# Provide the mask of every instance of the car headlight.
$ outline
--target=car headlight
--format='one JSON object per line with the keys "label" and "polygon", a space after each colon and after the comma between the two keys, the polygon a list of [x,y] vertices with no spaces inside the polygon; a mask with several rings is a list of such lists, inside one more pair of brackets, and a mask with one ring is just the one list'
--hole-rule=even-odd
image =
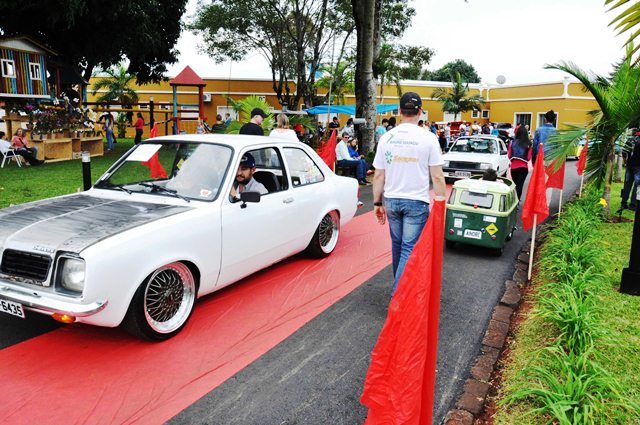
{"label": "car headlight", "polygon": [[443,164],[443,167],[449,167],[450,163],[448,160],[445,160]]}
{"label": "car headlight", "polygon": [[481,163],[480,165],[480,169],[482,170],[486,170],[492,168],[492,164],[488,163]]}
{"label": "car headlight", "polygon": [[67,290],[80,293],[83,291],[85,282],[85,264],[84,260],[73,258],[64,258],[60,275],[60,283],[62,287]]}

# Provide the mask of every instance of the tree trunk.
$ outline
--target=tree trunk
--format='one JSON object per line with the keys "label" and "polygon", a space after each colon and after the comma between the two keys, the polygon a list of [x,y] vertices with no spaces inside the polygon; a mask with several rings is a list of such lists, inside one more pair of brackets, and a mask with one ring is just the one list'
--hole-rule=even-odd
{"label": "tree trunk", "polygon": [[375,48],[379,43],[379,25],[376,18],[380,14],[375,11],[380,0],[352,0],[352,5],[357,36],[356,70],[355,81],[356,109],[356,117],[365,118],[366,123],[359,126],[359,136],[364,152],[372,151],[375,143],[376,108],[375,104],[377,84],[373,74],[373,64],[375,52]]}

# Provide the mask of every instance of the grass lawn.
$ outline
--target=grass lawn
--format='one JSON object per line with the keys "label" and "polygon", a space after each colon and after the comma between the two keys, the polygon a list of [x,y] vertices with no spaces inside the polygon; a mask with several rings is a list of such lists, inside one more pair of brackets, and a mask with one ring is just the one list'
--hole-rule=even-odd
{"label": "grass lawn", "polygon": [[[60,195],[81,191],[83,187],[82,164],[80,159],[51,163],[47,163],[37,167],[25,166],[20,168],[13,162],[6,164],[0,171],[0,208],[6,207]],[[106,153],[103,157],[91,157],[91,175],[93,183],[102,174],[133,145],[133,138],[118,139],[113,152]]]}
{"label": "grass lawn", "polygon": [[[633,221],[620,222],[603,222],[595,230],[602,252],[602,270],[595,271],[603,276],[595,286],[595,316],[601,335],[597,337],[593,353],[595,359],[618,384],[623,400],[640,405],[640,362],[638,358],[640,351],[640,321],[638,315],[640,308],[640,298],[618,293],[622,269],[628,266],[629,260]],[[531,313],[533,308],[524,317],[509,348],[510,353],[504,361],[501,387],[496,399],[500,400],[511,395],[520,388],[540,383],[527,381],[522,372],[525,368],[544,364],[539,348],[553,344],[555,330],[546,318]],[[540,406],[529,398],[499,409],[493,418],[495,424],[533,425],[549,423],[549,417],[530,411]],[[598,423],[640,424],[640,412],[621,408],[612,403],[604,407],[613,413],[609,422]],[[540,303],[539,287],[542,283],[540,275],[545,275],[544,270],[535,277],[530,292],[524,301],[533,307]],[[621,184],[614,184],[612,189],[611,212],[619,209]],[[627,211],[622,214],[623,219],[633,219],[634,213]],[[587,419],[583,424],[595,423]]]}

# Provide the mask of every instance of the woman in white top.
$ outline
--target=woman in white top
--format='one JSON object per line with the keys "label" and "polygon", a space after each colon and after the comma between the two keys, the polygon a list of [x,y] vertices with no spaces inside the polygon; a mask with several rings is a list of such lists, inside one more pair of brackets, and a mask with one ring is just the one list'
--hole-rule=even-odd
{"label": "woman in white top", "polygon": [[286,115],[281,113],[277,117],[277,127],[270,132],[269,136],[297,141],[299,140],[294,130],[289,129],[289,120]]}

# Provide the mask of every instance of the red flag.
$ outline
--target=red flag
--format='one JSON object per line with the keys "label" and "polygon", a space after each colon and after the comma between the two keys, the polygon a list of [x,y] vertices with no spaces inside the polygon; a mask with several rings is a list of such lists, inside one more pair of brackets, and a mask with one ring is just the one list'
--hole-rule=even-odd
{"label": "red flag", "polygon": [[330,137],[326,143],[322,144],[320,148],[318,149],[318,153],[321,158],[333,171],[336,159],[336,154],[337,134],[337,130],[333,129]]}
{"label": "red flag", "polygon": [[557,159],[550,164],[546,169],[545,172],[548,176],[546,184],[546,188],[552,188],[563,189],[566,162],[567,161],[563,160],[559,168],[555,171],[556,166],[559,159]]}
{"label": "red flag", "polygon": [[373,351],[371,362],[365,382],[361,402],[369,408],[365,424],[372,425],[410,424],[431,425],[434,396],[436,359],[444,235],[445,202],[436,200],[424,229],[409,258],[388,309],[388,315]]}
{"label": "red flag", "polygon": [[153,126],[150,132],[149,137],[150,138],[158,137],[157,136],[158,128],[158,124],[156,121]]}
{"label": "red flag", "polygon": [[586,165],[588,153],[588,143],[589,145],[588,138],[587,138],[584,146],[580,154],[579,159],[577,166],[577,171],[578,175],[582,175],[584,172]]}
{"label": "red flag", "polygon": [[545,174],[544,163],[544,149],[543,144],[540,144],[539,151],[530,180],[525,200],[522,211],[523,230],[527,231],[533,227],[533,219],[535,214],[538,214],[537,223],[540,223],[548,217],[549,213],[546,196]]}
{"label": "red flag", "polygon": [[[148,166],[150,169],[150,174],[151,178],[167,178],[168,176],[166,172],[159,161],[158,152],[156,151],[151,158],[147,161],[141,162],[141,165]],[[152,130],[150,131],[149,138],[157,137],[157,128],[158,124],[154,123]]]}

